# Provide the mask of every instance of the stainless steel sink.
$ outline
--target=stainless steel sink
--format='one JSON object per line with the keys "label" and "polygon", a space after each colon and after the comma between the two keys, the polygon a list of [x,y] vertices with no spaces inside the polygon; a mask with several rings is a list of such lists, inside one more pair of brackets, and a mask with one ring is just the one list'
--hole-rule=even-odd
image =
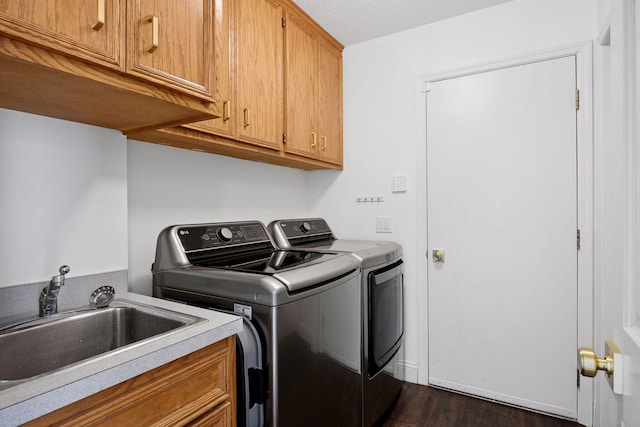
{"label": "stainless steel sink", "polygon": [[4,388],[14,382],[51,372],[68,366],[124,347],[160,336],[175,330],[205,320],[200,318],[150,306],[117,299],[107,308],[64,313],[23,323],[0,332],[0,387]]}

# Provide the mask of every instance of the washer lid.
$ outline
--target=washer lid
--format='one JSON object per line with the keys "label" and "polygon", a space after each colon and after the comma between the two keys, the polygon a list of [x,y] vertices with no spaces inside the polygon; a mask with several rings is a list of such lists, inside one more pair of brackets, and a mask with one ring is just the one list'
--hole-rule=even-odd
{"label": "washer lid", "polygon": [[276,273],[298,268],[303,268],[309,265],[327,261],[336,257],[337,253],[330,253],[290,250],[259,250],[251,252],[244,252],[223,257],[218,254],[207,256],[203,256],[190,258],[192,265],[196,266],[223,269],[251,273],[272,275]]}
{"label": "washer lid", "polygon": [[191,265],[158,271],[153,273],[154,286],[184,291],[270,306],[280,305],[321,292],[350,280],[360,281],[360,264],[356,258],[347,254],[322,254],[330,257],[324,262],[310,262],[305,265],[281,270],[271,274],[267,274],[222,268]]}

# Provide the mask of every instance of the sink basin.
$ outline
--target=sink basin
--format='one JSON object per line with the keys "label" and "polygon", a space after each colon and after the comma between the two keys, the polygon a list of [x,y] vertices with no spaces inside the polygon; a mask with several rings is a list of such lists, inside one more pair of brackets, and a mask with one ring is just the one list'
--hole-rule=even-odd
{"label": "sink basin", "polygon": [[60,314],[27,322],[0,332],[0,381],[5,387],[13,381],[23,380],[60,369],[81,361],[108,353],[130,345],[155,338],[178,329],[205,320],[197,317],[123,300],[116,300],[107,308]]}

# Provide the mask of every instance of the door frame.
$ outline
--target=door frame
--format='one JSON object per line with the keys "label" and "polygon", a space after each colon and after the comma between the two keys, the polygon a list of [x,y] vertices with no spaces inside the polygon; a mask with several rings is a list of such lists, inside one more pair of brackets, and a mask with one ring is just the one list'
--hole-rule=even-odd
{"label": "door frame", "polygon": [[[429,260],[427,242],[427,170],[426,148],[427,138],[426,96],[430,83],[438,81],[568,56],[576,56],[576,83],[580,93],[580,107],[577,111],[577,143],[578,227],[581,232],[581,244],[578,253],[578,339],[577,347],[592,347],[594,342],[594,288],[593,265],[594,208],[593,109],[592,68],[593,58],[591,40],[549,50],[500,59],[443,72],[419,76],[416,81],[416,133],[419,143],[417,149],[418,235],[418,250],[423,256],[418,257],[418,278],[427,278],[418,280],[418,301],[428,301],[428,264]],[[582,382],[583,386],[578,389],[577,413],[579,423],[589,426],[593,421],[593,406],[594,386],[589,382]],[[428,339],[418,339],[418,383],[428,385]],[[418,337],[428,337],[428,312],[426,302],[418,314]],[[539,351],[553,351],[547,348]]]}

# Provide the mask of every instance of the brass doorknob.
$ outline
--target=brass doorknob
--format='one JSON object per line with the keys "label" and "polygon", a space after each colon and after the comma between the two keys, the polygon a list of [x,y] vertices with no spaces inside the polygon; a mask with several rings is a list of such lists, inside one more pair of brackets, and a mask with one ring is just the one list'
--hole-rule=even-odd
{"label": "brass doorknob", "polygon": [[599,370],[606,371],[608,376],[612,375],[614,370],[614,361],[612,355],[607,354],[604,359],[598,359],[593,349],[582,347],[579,350],[580,373],[584,376],[591,377],[595,377]]}
{"label": "brass doorknob", "polygon": [[445,257],[445,253],[444,249],[436,249],[432,250],[432,256],[433,262],[444,262]]}

